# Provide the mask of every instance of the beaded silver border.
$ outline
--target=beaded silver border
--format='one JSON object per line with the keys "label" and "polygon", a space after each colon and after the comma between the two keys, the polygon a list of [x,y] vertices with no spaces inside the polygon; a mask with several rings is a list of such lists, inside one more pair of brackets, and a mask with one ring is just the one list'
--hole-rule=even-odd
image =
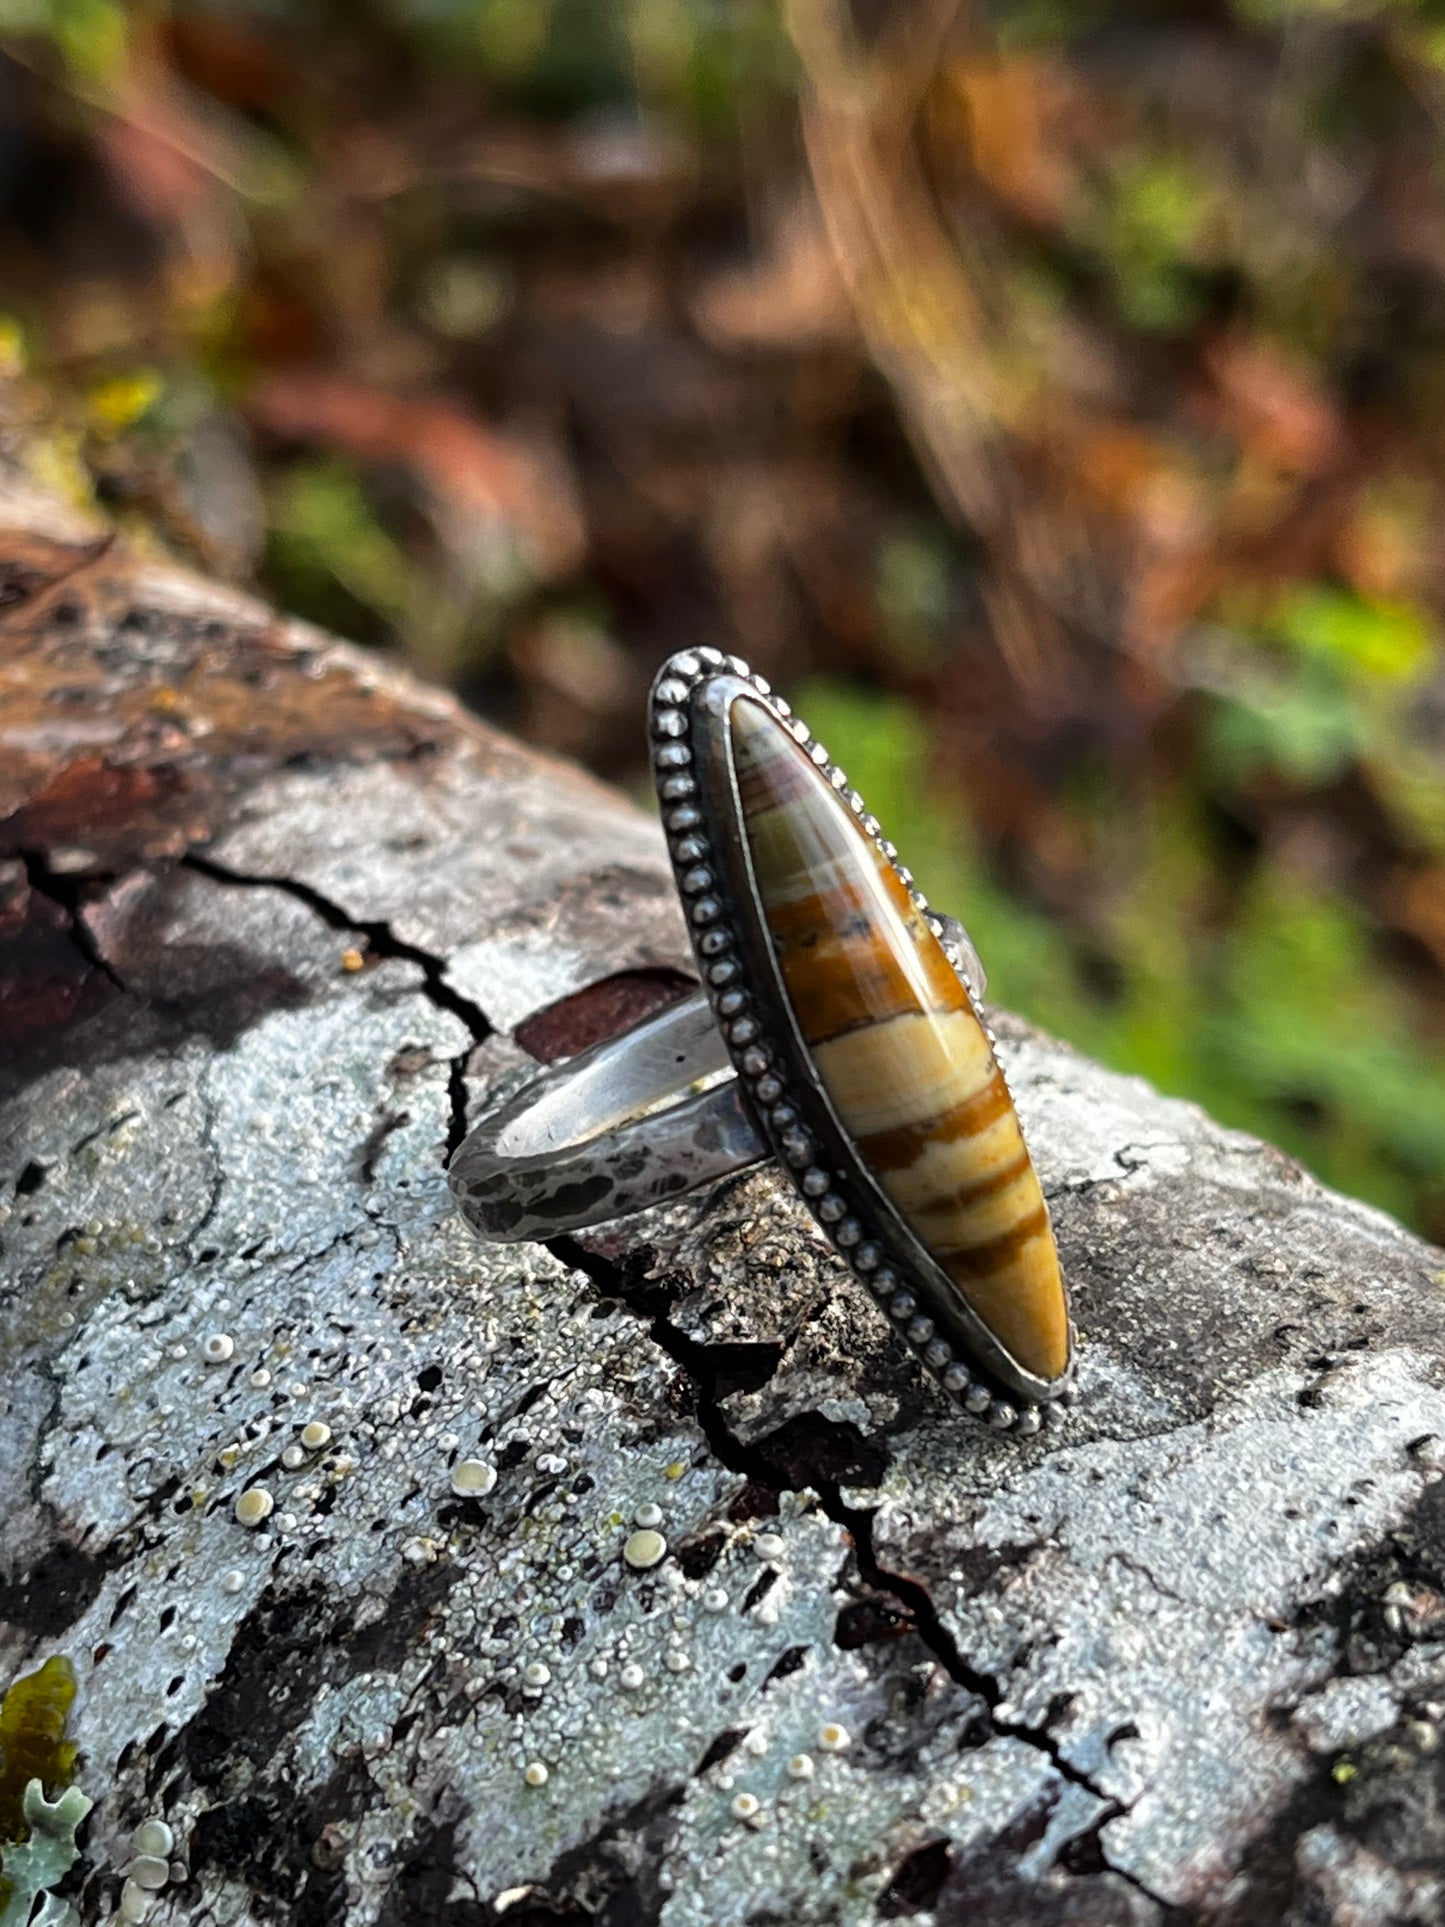
{"label": "beaded silver border", "polygon": [[[1070,1320],[1070,1365],[1059,1379],[1045,1382],[1021,1368],[975,1317],[911,1234],[851,1146],[816,1075],[780,982],[760,984],[737,953],[746,947],[744,926],[764,932],[736,797],[726,716],[739,694],[762,702],[839,794],[942,941],[944,928],[858,793],[791,707],[740,658],[699,647],[677,653],[664,664],[653,685],[649,710],[652,761],[665,832],[703,986],[757,1122],[816,1222],[927,1370],[963,1410],[999,1432],[1027,1435],[1062,1421],[1073,1378],[1074,1330]],[[823,1124],[849,1167],[843,1177],[820,1162],[817,1138]],[[967,982],[969,998],[994,1048],[995,1037]]]}

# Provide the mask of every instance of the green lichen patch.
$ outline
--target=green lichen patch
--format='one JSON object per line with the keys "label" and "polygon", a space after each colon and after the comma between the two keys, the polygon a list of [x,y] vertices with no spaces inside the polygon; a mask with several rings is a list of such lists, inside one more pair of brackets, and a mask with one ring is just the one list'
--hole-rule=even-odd
{"label": "green lichen patch", "polygon": [[77,1747],[65,1739],[66,1727],[76,1690],[75,1670],[67,1657],[56,1654],[34,1672],[16,1679],[0,1702],[0,1841],[11,1842],[24,1838],[28,1822],[26,1807],[29,1783],[34,1780],[51,1789],[66,1786],[72,1777]]}
{"label": "green lichen patch", "polygon": [[[64,1788],[72,1778],[77,1747],[64,1736],[76,1689],[75,1671],[68,1658],[56,1654],[34,1672],[16,1679],[0,1702],[0,1843],[22,1842],[34,1824],[30,1813],[32,1783],[42,1797],[45,1789]],[[11,1899],[11,1854],[7,1849],[0,1878],[0,1906]]]}
{"label": "green lichen patch", "polygon": [[46,1799],[39,1779],[31,1779],[25,1787],[21,1803],[22,1824],[30,1830],[22,1843],[6,1845],[0,1858],[4,1878],[0,1886],[0,1927],[27,1927],[38,1896],[45,1894],[47,1899],[35,1927],[60,1927],[74,1918],[74,1910],[49,1892],[77,1859],[76,1831],[94,1804],[77,1786],[67,1787],[53,1803]]}

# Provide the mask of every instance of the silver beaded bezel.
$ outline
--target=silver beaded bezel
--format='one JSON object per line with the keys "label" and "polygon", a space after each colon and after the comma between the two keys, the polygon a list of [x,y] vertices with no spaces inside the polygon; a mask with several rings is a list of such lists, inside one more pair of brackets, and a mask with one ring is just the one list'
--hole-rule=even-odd
{"label": "silver beaded bezel", "polygon": [[[957,1404],[995,1430],[1029,1434],[1062,1418],[1073,1378],[1073,1330],[1070,1324],[1070,1364],[1058,1380],[1043,1380],[1023,1368],[979,1319],[897,1211],[857,1153],[819,1077],[783,984],[754,878],[733,761],[730,714],[739,698],[757,702],[790,734],[895,872],[940,940],[944,929],[858,794],[805,725],[741,659],[703,648],[678,653],[663,666],[653,686],[649,713],[653,763],[664,828],[704,990],[756,1121],[807,1209],[918,1359]],[[995,1039],[963,970],[958,974],[992,1045]]]}

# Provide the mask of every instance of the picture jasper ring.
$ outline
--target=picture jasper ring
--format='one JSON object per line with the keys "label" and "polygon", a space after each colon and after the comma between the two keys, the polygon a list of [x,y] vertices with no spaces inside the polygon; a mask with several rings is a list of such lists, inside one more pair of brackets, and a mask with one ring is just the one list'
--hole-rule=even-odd
{"label": "picture jasper ring", "polygon": [[461,1213],[487,1239],[544,1238],[624,1216],[774,1157],[836,1249],[950,1395],[996,1429],[1028,1433],[1060,1415],[1070,1387],[1073,1346],[1067,1299],[1046,1204],[978,1001],[984,978],[961,926],[932,912],[859,797],[801,721],[740,659],[702,648],[674,656],[661,670],[651,695],[652,756],[662,816],[701,980],[699,989],[616,1037],[538,1073],[479,1121],[452,1160],[449,1181]]}

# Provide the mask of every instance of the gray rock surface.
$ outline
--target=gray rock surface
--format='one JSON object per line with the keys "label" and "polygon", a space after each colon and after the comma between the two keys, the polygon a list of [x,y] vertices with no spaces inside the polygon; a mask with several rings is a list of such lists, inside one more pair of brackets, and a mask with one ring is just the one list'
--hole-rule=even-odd
{"label": "gray rock surface", "polygon": [[[579,1246],[483,1248],[449,1212],[442,1163],[489,1086],[527,1058],[560,1054],[675,991],[688,960],[659,836],[644,815],[576,772],[532,755],[362,657],[215,587],[108,550],[93,531],[12,495],[4,538],[0,710],[0,1241],[0,1682],[64,1653],[77,1671],[78,1785],[96,1803],[65,1903],[86,1922],[115,1910],[148,1818],[175,1834],[148,1916],[157,1923],[653,1923],[667,1927],[789,1923],[1435,1923],[1445,1913],[1445,1260],[1375,1212],[1325,1192],[1280,1154],[1001,1016],[1001,1044],[1054,1210],[1081,1326],[1081,1400],[1063,1431],[1020,1443],[968,1428],[923,1378],[772,1176],[761,1171]],[[667,1556],[638,1571],[622,1548],[657,1507]],[[475,1458],[497,1472],[485,1496],[457,1496],[453,1468]],[[236,1502],[264,1490],[271,1511],[248,1527]]]}

